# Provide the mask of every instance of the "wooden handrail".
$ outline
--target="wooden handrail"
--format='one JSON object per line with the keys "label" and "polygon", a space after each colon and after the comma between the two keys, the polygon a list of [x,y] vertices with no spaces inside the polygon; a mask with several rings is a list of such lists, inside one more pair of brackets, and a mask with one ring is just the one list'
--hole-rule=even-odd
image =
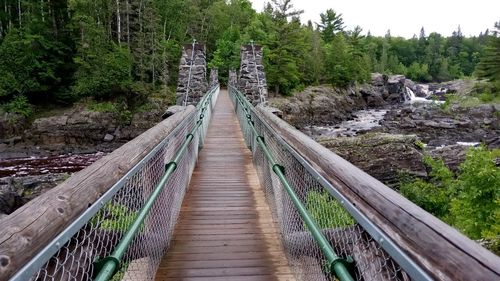
{"label": "wooden handrail", "polygon": [[430,276],[436,280],[500,280],[500,258],[463,235],[453,228],[419,207],[379,181],[313,140],[273,114],[268,108],[259,106],[257,110],[259,117],[269,124],[278,134],[327,180],[334,186],[366,216],[392,239],[397,246],[401,249]]}
{"label": "wooden handrail", "polygon": [[173,115],[101,159],[81,171],[74,174],[61,184],[31,201],[8,216],[0,220],[0,280],[6,280],[26,264],[29,260],[52,240],[120,179],[155,147],[186,118],[195,111],[195,106],[188,106],[186,109]]}

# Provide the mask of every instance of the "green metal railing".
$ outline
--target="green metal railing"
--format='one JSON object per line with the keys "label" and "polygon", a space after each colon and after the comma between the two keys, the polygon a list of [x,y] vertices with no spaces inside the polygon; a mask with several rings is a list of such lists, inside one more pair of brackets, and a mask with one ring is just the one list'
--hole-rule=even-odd
{"label": "green metal railing", "polygon": [[235,99],[242,107],[246,114],[246,121],[253,134],[255,140],[266,157],[269,164],[273,171],[279,179],[306,225],[313,236],[316,242],[328,261],[327,269],[341,281],[353,281],[353,279],[347,268],[353,262],[352,258],[345,259],[338,256],[337,254],[321,231],[316,222],[307,210],[295,192],[293,188],[289,183],[285,175],[285,171],[284,167],[278,164],[266,144],[263,136],[259,135],[254,125],[249,109],[252,105],[246,100],[239,91],[231,87],[231,91]]}
{"label": "green metal railing", "polygon": [[177,168],[178,163],[186,152],[189,146],[193,140],[195,135],[203,123],[203,119],[206,117],[205,113],[210,105],[211,105],[212,97],[215,91],[213,90],[206,95],[205,95],[197,107],[200,113],[195,126],[187,136],[182,145],[176,153],[174,158],[167,164],[165,166],[165,173],[162,177],[159,183],[134,220],[122,239],[115,248],[112,254],[96,263],[97,275],[94,281],[106,281],[112,278],[114,274],[118,271],[121,265],[121,260],[137,234],[158,197],[161,193],[166,185],[167,182]]}

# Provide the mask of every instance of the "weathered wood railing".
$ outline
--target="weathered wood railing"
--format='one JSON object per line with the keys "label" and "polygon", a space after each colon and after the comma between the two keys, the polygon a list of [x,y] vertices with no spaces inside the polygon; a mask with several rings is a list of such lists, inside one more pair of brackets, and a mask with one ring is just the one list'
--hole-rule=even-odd
{"label": "weathered wood railing", "polygon": [[[102,196],[142,160],[170,134],[188,119],[195,119],[196,111],[194,106],[188,106],[182,111],[175,114],[98,161],[81,171],[73,175],[63,183],[33,200],[0,221],[0,280],[7,280],[22,267],[50,242]],[[183,140],[185,135],[178,138]]]}
{"label": "weathered wood railing", "polygon": [[[422,209],[379,181],[316,142],[273,114],[269,108],[258,106],[255,111],[257,116],[263,123],[267,123],[271,130],[275,132],[287,146],[301,157],[345,198],[361,213],[387,236],[390,241],[371,235],[392,257],[404,255],[415,264],[405,264],[404,260],[394,258],[406,271],[409,267],[418,268],[429,277],[435,280],[500,280],[500,258],[466,237],[456,230]],[[384,278],[376,280],[387,280]]]}

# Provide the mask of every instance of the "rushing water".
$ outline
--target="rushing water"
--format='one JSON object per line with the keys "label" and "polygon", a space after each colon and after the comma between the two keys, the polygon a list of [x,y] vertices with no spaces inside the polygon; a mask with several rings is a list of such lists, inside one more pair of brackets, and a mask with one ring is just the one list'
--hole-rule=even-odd
{"label": "rushing water", "polygon": [[12,158],[14,159],[0,159],[0,177],[17,176],[22,176],[41,175],[51,173],[71,173],[79,171],[93,163],[105,155],[103,152],[98,152],[91,154],[69,154],[56,156],[44,157]]}
{"label": "rushing water", "polygon": [[345,121],[339,124],[332,126],[309,126],[305,128],[305,132],[310,135],[314,137],[321,136],[331,137],[348,136],[355,136],[358,132],[368,131],[378,127],[380,127],[379,123],[384,117],[388,110],[371,109],[373,110],[361,110],[352,114],[356,117],[354,119]]}
{"label": "rushing water", "polygon": [[[405,102],[412,104],[415,103],[428,103],[441,104],[445,102],[446,101],[431,100],[421,97],[417,97],[415,94],[409,87],[405,87],[404,98],[405,98]],[[429,93],[428,98],[430,95]]]}

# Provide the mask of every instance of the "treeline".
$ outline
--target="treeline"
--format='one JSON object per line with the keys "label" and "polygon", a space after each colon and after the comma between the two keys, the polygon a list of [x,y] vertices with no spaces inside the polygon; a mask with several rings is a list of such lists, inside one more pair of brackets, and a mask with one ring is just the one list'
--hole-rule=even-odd
{"label": "treeline", "polygon": [[295,89],[312,84],[331,83],[336,86],[345,86],[368,80],[372,72],[391,74],[403,74],[413,80],[423,82],[440,82],[473,75],[482,56],[487,42],[496,37],[497,33],[487,30],[475,37],[465,37],[459,27],[448,37],[435,33],[426,34],[425,29],[421,29],[419,34],[410,39],[390,36],[390,31],[383,37],[372,36],[369,31],[365,34],[360,26],[350,30],[346,29],[341,15],[330,9],[321,14],[321,22],[301,25],[299,15],[303,12],[293,9],[292,0],[271,0],[262,13],[256,15],[249,26],[245,28],[244,34],[240,35],[231,30],[227,30],[216,44],[218,48],[214,56],[213,65],[223,69],[235,67],[238,48],[230,43],[236,40],[243,42],[254,40],[265,46],[266,71],[269,85],[274,92],[289,94]]}
{"label": "treeline", "polygon": [[341,15],[332,10],[322,12],[320,22],[303,25],[298,19],[302,11],[294,10],[291,0],[271,0],[262,13],[255,13],[249,0],[0,0],[0,101],[8,111],[30,113],[22,110],[28,103],[69,103],[87,97],[98,99],[121,98],[128,103],[141,103],[149,93],[164,91],[176,84],[181,45],[195,40],[206,44],[210,67],[217,67],[223,81],[227,78],[229,69],[239,69],[239,46],[253,41],[264,46],[266,71],[270,90],[282,94],[291,94],[293,90],[314,84],[330,83],[339,87],[369,80],[371,72],[403,74],[416,81],[441,81],[472,75],[484,52],[486,43],[497,38],[496,33],[487,31],[475,37],[465,38],[458,29],[449,38],[436,33],[427,34],[422,29],[418,37],[410,39],[389,36],[379,37],[364,34],[362,29],[346,30]]}
{"label": "treeline", "polygon": [[221,1],[198,0],[1,0],[0,8],[0,101],[8,111],[16,111],[24,114],[29,113],[25,106],[29,103],[71,103],[85,97],[104,99],[120,97],[129,103],[140,102],[151,92],[164,90],[168,87],[176,84],[178,66],[182,45],[196,39],[207,44],[210,51],[223,30],[247,25],[255,14],[250,2],[245,0]]}

